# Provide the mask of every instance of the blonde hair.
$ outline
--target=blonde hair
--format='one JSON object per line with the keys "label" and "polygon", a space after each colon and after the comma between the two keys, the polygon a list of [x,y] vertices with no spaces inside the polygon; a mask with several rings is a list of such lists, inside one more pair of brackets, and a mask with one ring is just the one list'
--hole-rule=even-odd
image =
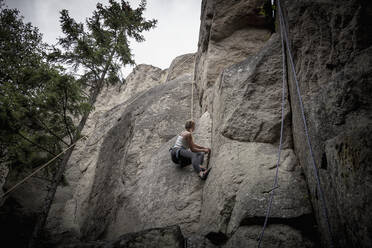
{"label": "blonde hair", "polygon": [[187,130],[193,127],[195,127],[195,122],[193,120],[190,120],[186,121],[185,125],[185,129],[187,129]]}

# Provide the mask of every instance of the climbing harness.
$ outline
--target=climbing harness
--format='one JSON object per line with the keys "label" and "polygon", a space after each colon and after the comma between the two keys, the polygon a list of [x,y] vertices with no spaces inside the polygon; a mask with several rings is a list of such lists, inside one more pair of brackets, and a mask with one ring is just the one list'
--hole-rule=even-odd
{"label": "climbing harness", "polygon": [[[327,207],[323,191],[320,182],[319,173],[316,165],[314,156],[310,140],[308,129],[306,122],[306,118],[304,113],[304,109],[301,94],[299,88],[299,84],[297,78],[294,66],[293,58],[289,44],[288,34],[282,11],[280,4],[280,0],[277,1],[278,7],[279,17],[281,33],[282,49],[283,61],[283,81],[284,79],[284,66],[285,62],[284,57],[284,38],[286,46],[292,73],[296,84],[296,88],[300,106],[302,119],[303,121],[305,133],[314,171],[314,175],[317,182],[317,186],[322,203],[323,210],[323,214],[326,221],[328,234],[330,239],[330,247],[333,248],[334,246],[333,242],[331,229],[329,220]],[[258,247],[260,247],[264,232],[267,225],[267,221],[270,213],[274,191],[272,191],[269,203],[264,225],[261,233],[259,237],[259,242]],[[278,161],[279,163],[282,136],[283,120],[283,107],[282,110],[282,120],[280,141],[279,156]],[[277,168],[275,179],[274,186],[277,184],[278,170],[278,163]],[[284,91],[284,82],[283,84],[283,93]]]}

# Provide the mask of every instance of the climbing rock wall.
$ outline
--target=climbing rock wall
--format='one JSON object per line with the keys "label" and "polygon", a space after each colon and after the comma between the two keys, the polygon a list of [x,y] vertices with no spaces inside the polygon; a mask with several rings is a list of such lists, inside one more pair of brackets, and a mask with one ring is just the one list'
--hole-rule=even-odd
{"label": "climbing rock wall", "polygon": [[[48,247],[127,247],[176,247],[209,248],[256,247],[265,217],[271,190],[275,192],[270,218],[262,242],[262,247],[328,247],[329,242],[306,142],[293,78],[288,70],[289,81],[285,99],[283,147],[279,163],[278,188],[273,188],[280,136],[282,77],[282,62],[280,35],[272,34],[271,11],[267,9],[265,0],[203,0],[198,52],[176,57],[167,71],[148,65],[139,65],[128,77],[125,85],[105,88],[99,97],[83,133],[91,133],[87,139],[77,145],[65,174],[67,184],[59,187],[48,220],[46,230]],[[337,247],[369,247],[371,242],[371,161],[372,107],[371,99],[372,59],[370,18],[372,14],[371,2],[363,1],[312,1],[282,1],[291,42],[313,148],[328,206],[334,241]],[[197,128],[194,135],[196,143],[213,148],[209,164],[212,169],[206,182],[201,181],[190,166],[182,169],[171,162],[168,150],[190,116],[191,104],[191,86],[194,78],[196,84],[194,112]],[[20,196],[26,196],[33,188],[21,189]]]}
{"label": "climbing rock wall", "polygon": [[[164,227],[176,224],[180,225],[184,234],[195,232],[200,212],[201,192],[201,182],[190,167],[180,170],[169,159],[169,147],[174,143],[176,134],[181,131],[190,114],[191,72],[194,62],[192,58],[182,65],[188,68],[175,72],[172,68],[170,72],[176,79],[164,82],[164,73],[153,67],[139,66],[127,79],[127,85],[121,93],[108,88],[99,98],[91,123],[84,132],[90,132],[93,127],[97,128],[89,138],[78,146],[71,160],[66,175],[69,186],[59,188],[48,222],[47,228],[50,233],[54,243],[64,243],[75,242],[79,240],[114,239],[125,233],[140,231],[152,227]],[[199,121],[196,136],[200,142],[210,147],[210,116],[206,112]],[[106,100],[114,105],[112,109],[104,112]],[[115,106],[115,102],[123,102]]]}
{"label": "climbing rock wall", "polygon": [[[67,193],[61,195],[60,207],[56,204],[55,212],[50,215],[49,230],[66,241],[66,233],[71,232],[70,242],[77,240],[117,239],[121,234],[141,231],[149,228],[179,225],[190,247],[243,247],[257,244],[257,237],[261,229],[274,179],[279,140],[281,109],[281,62],[280,43],[277,35],[272,36],[265,16],[260,13],[265,1],[237,1],[232,5],[225,1],[203,1],[202,29],[211,28],[207,31],[201,31],[198,53],[179,56],[172,63],[165,82],[138,93],[132,92],[127,100],[102,114],[101,123],[108,120],[109,124],[102,127],[87,142],[78,153],[75,165],[71,164],[69,178],[75,185],[66,202]],[[288,99],[286,99],[285,121],[282,158],[280,163],[279,182],[273,207],[271,224],[263,241],[264,247],[276,247],[282,244],[286,247],[316,247],[317,238],[305,181],[292,148],[291,115]],[[195,139],[197,143],[212,148],[211,166],[212,170],[208,179],[205,183],[198,178],[191,167],[179,169],[170,161],[168,149],[174,143],[176,135],[183,129],[184,122],[189,118],[192,75],[197,80],[199,106]],[[83,179],[78,179],[76,171],[83,163]],[[211,19],[210,27],[206,27],[207,19]],[[156,72],[161,79],[165,73]],[[94,158],[88,157],[94,149]],[[61,186],[60,192],[67,191]]]}
{"label": "climbing rock wall", "polygon": [[[336,247],[370,247],[371,243],[372,217],[370,213],[372,209],[372,99],[372,28],[371,24],[372,12],[372,1],[303,1],[282,1],[288,25],[295,66],[299,81],[304,104],[304,109],[316,163],[319,169],[321,184],[325,194],[333,237],[333,241]],[[306,140],[294,81],[292,76],[289,80],[293,121],[293,135],[296,153],[305,173],[323,240],[329,244],[321,198],[317,189],[312,165]]]}
{"label": "climbing rock wall", "polygon": [[109,241],[97,241],[79,242],[75,242],[67,244],[58,245],[58,248],[87,248],[85,247],[94,248],[125,248],[129,247],[134,248],[156,248],[160,247],[165,248],[184,248],[185,241],[180,229],[177,225],[164,228],[154,228],[134,233],[125,234],[116,239]]}
{"label": "climbing rock wall", "polygon": [[203,107],[203,111],[207,110],[211,111],[213,96],[213,86],[217,78],[223,69],[229,66],[242,61],[248,56],[256,53],[265,43],[270,38],[271,32],[265,16],[262,12],[265,0],[260,0],[248,1],[244,0],[232,1],[210,0],[202,0],[201,22],[199,36],[198,51],[196,57],[195,76],[199,94],[200,102]]}
{"label": "climbing rock wall", "polygon": [[[88,209],[88,215],[83,225],[83,236],[89,239],[94,239],[103,235],[108,239],[114,238],[124,233],[143,230],[147,228],[160,227],[178,224],[186,235],[194,231],[199,217],[202,184],[191,168],[179,169],[170,161],[169,149],[174,143],[176,134],[181,131],[190,108],[190,92],[183,89],[190,87],[190,76],[185,76],[169,82],[160,87],[154,87],[143,96],[125,109],[120,120],[105,136],[97,165],[92,192],[88,204],[95,207]],[[118,135],[122,137],[119,142]]]}
{"label": "climbing rock wall", "polygon": [[[213,112],[213,154],[211,162],[212,170],[203,192],[203,205],[200,226],[203,234],[215,244],[225,247],[244,247],[257,246],[257,238],[261,230],[269,200],[269,193],[273,187],[276,165],[278,157],[278,148],[280,129],[281,105],[281,64],[280,41],[275,34],[260,51],[239,64],[226,68],[215,85]],[[311,207],[307,192],[306,184],[292,148],[289,104],[286,100],[284,139],[284,148],[279,166],[279,188],[275,190],[275,197],[273,203],[270,222],[271,228],[267,230],[263,240],[263,247],[276,247],[282,243],[285,247],[316,247],[316,238]],[[287,233],[283,237],[280,233]],[[289,243],[285,240],[294,240]]]}
{"label": "climbing rock wall", "polygon": [[195,52],[190,54],[181,55],[173,59],[173,60],[168,70],[170,72],[167,76],[167,80],[165,81],[169,81],[172,80],[176,78],[181,74],[193,72],[194,68],[195,56],[196,56]]}

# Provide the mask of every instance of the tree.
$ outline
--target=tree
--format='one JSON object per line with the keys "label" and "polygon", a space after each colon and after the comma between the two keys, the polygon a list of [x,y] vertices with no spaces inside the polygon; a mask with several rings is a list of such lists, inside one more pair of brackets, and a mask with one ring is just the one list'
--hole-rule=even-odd
{"label": "tree", "polygon": [[72,139],[66,139],[75,129],[71,116],[77,117],[83,113],[88,106],[83,103],[87,100],[84,96],[80,83],[64,72],[63,68],[51,65],[46,60],[46,53],[48,46],[42,42],[42,37],[37,28],[28,23],[24,23],[17,9],[6,9],[0,0],[0,163],[6,163],[11,168],[18,168],[23,171],[27,168],[32,168],[48,160],[61,151],[63,144],[71,143]]}
{"label": "tree", "polygon": [[[93,106],[101,90],[105,84],[113,84],[119,82],[118,72],[121,67],[128,64],[135,64],[129,46],[129,38],[133,38],[136,42],[141,42],[145,40],[141,33],[155,27],[157,20],[147,20],[142,16],[146,6],[146,1],[142,0],[138,8],[133,9],[128,2],[124,1],[117,2],[113,0],[109,0],[108,7],[98,3],[92,17],[88,18],[85,24],[76,22],[69,14],[68,10],[62,10],[60,19],[62,30],[65,36],[59,39],[59,45],[61,49],[54,47],[54,52],[49,55],[50,61],[72,65],[75,71],[83,71],[79,79],[80,82],[88,87],[89,93],[89,105]],[[45,223],[59,183],[65,170],[68,161],[72,153],[73,148],[66,152],[59,166],[50,191],[47,196],[45,206],[37,223],[29,247],[33,247],[35,241],[39,235]],[[73,144],[78,140],[90,113],[88,109],[83,115],[81,120],[72,138]]]}

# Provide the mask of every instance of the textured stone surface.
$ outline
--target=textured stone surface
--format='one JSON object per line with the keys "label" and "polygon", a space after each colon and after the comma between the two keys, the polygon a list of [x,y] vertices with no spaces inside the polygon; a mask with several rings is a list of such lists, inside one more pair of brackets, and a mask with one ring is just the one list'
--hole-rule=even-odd
{"label": "textured stone surface", "polygon": [[[125,197],[124,205],[119,208],[114,221],[108,228],[110,234],[107,238],[111,238],[117,235],[134,230],[142,230],[147,228],[177,224],[181,226],[182,231],[185,235],[189,235],[195,232],[198,226],[201,204],[201,192],[203,183],[196,175],[191,166],[181,169],[170,161],[169,149],[175,142],[175,136],[182,128],[184,124],[182,118],[186,111],[181,108],[170,107],[165,112],[173,117],[162,118],[172,125],[161,130],[174,133],[169,137],[174,137],[166,143],[162,143],[157,147],[151,149],[147,143],[147,140],[156,141],[156,137],[143,136],[139,134],[140,138],[136,144],[134,137],[127,151],[128,156],[132,156],[138,158],[143,158],[142,162],[137,162],[137,171],[132,175],[128,175],[127,181],[134,181],[126,183],[122,188],[120,197]],[[196,142],[210,147],[210,132],[207,132],[210,127],[210,119],[207,114],[197,124],[197,128],[195,136]],[[147,129],[141,124],[146,120],[158,118],[155,116],[144,113],[143,116],[137,119],[134,134],[140,130]],[[126,173],[130,174],[131,161],[127,161],[121,165]],[[146,151],[140,155],[140,147],[147,147]],[[172,119],[178,116],[179,120]]]}
{"label": "textured stone surface", "polygon": [[150,229],[135,233],[129,233],[121,236],[117,239],[113,241],[99,241],[87,242],[83,243],[81,242],[65,245],[61,245],[57,248],[156,248],[160,247],[169,248],[184,248],[184,238],[178,226],[170,226],[170,227]]}
{"label": "textured stone surface", "polygon": [[[171,162],[168,149],[175,141],[175,135],[183,129],[184,123],[188,118],[190,109],[190,92],[183,89],[191,87],[191,75],[185,75],[166,83],[152,88],[107,112],[103,117],[108,124],[101,127],[86,142],[86,157],[80,159],[87,159],[89,164],[82,167],[81,160],[76,161],[78,166],[71,166],[68,173],[70,179],[74,185],[70,198],[65,199],[68,193],[62,194],[67,189],[60,187],[60,200],[55,202],[55,212],[50,215],[49,230],[61,234],[71,232],[71,241],[76,237],[82,237],[88,240],[94,240],[98,238],[114,239],[124,233],[140,231],[149,228],[179,224],[186,235],[196,231],[200,213],[202,181],[197,177],[191,166],[181,169]],[[211,119],[207,112],[197,123],[197,129],[195,135],[196,142],[210,147]],[[92,150],[97,154],[95,158],[88,157]],[[81,178],[75,177],[80,166]],[[65,234],[64,240],[68,240]]]}
{"label": "textured stone surface", "polygon": [[[88,133],[97,128],[85,141],[78,144],[65,175],[69,185],[59,188],[46,228],[57,246],[68,247],[178,247],[184,240],[189,248],[238,247],[255,247],[264,221],[270,191],[273,187],[277,158],[280,126],[281,74],[280,42],[277,35],[271,35],[269,20],[262,13],[264,0],[204,0],[202,10],[198,52],[177,57],[167,71],[146,65],[139,65],[127,79],[126,87],[107,87],[100,96],[84,131]],[[316,1],[283,1],[289,26],[293,51],[315,156],[328,205],[334,239],[337,247],[369,247],[371,243],[371,175],[372,105],[371,101],[372,43],[370,23],[372,8],[368,1]],[[321,204],[314,178],[303,130],[293,79],[288,72],[290,79],[285,113],[284,146],[279,166],[279,187],[275,191],[271,217],[263,239],[262,247],[320,247],[310,201],[313,203],[324,246],[328,247],[324,220],[321,214]],[[190,115],[190,92],[193,75],[195,75],[199,103],[194,107],[197,123],[195,142],[204,146],[212,146],[211,172],[206,182],[200,180],[190,166],[181,169],[170,161],[168,150]],[[25,193],[33,191],[31,187],[18,195],[29,199]]]}
{"label": "textured stone surface", "polygon": [[[258,225],[262,224],[266,211],[269,198],[268,192],[273,188],[273,181],[275,174],[275,167],[277,160],[277,147],[270,144],[233,141],[225,138],[221,138],[219,148],[214,147],[214,155],[211,161],[213,167],[203,191],[203,206],[200,224],[201,232],[213,241],[218,242],[218,237],[225,235],[226,239],[232,235],[241,225]],[[287,220],[298,218],[306,221],[311,214],[311,210],[305,182],[300,174],[300,170],[293,152],[291,149],[282,151],[282,161],[279,167],[279,188],[275,190],[275,196],[272,208],[271,217],[275,219],[280,223],[286,224]]]}
{"label": "textured stone surface", "polygon": [[[316,163],[319,169],[321,183],[325,196],[329,212],[334,244],[339,247],[370,247],[371,241],[372,220],[371,216],[372,204],[371,200],[372,188],[371,158],[366,155],[372,153],[371,146],[369,142],[372,119],[372,30],[370,21],[372,17],[372,1],[301,1],[285,1],[284,8],[288,22],[296,70],[299,81],[312,145]],[[312,202],[314,206],[323,240],[329,240],[323,214],[322,203],[316,185],[313,168],[309,155],[294,81],[292,76],[289,81],[293,116],[293,132],[295,151],[304,170],[312,197]]]}
{"label": "textured stone surface", "polygon": [[[257,225],[262,225],[264,220],[269,199],[269,193],[273,185],[277,160],[280,131],[281,101],[281,67],[280,42],[276,34],[257,54],[248,57],[245,61],[225,69],[215,86],[213,110],[213,133],[212,137],[213,153],[211,161],[212,169],[203,191],[203,203],[200,224],[200,233],[208,238],[215,244],[232,247],[239,243],[239,247],[246,245],[257,245],[257,241],[251,238],[250,243],[238,242],[242,235],[259,236]],[[300,236],[310,226],[310,232],[314,232],[311,207],[305,182],[292,147],[290,123],[291,118],[289,104],[286,100],[284,148],[279,166],[279,187],[275,192],[270,221],[276,223],[279,231],[273,231],[264,239],[269,239],[268,245],[274,246],[287,238],[296,241],[288,242],[288,247],[295,247],[296,242],[299,247],[313,247],[316,242],[314,237],[306,239]],[[303,225],[292,225],[297,221],[303,222]],[[280,237],[281,232],[286,232],[286,238]],[[247,226],[242,233],[241,226]]]}
{"label": "textured stone surface", "polygon": [[[213,110],[217,122],[221,122],[221,131],[224,136],[235,140],[278,144],[280,136],[281,109],[282,87],[281,45],[277,35],[274,35],[258,53],[242,62],[226,69],[215,85],[215,93],[214,98],[216,103]],[[285,118],[284,139],[283,138],[284,147],[292,147],[291,118],[289,102],[286,99],[284,118]],[[287,90],[285,95],[288,97]]]}
{"label": "textured stone surface", "polygon": [[[265,237],[262,242],[260,246],[267,248],[296,248],[300,247],[305,248],[312,248],[319,247],[314,245],[313,241],[308,239],[304,234],[293,228],[287,225],[274,224],[268,226],[265,232]],[[240,227],[230,240],[223,246],[224,248],[247,247],[257,247],[257,234],[262,230],[262,226],[250,226],[248,227],[244,226]]]}
{"label": "textured stone surface", "polygon": [[191,54],[187,54],[179,56],[174,59],[173,60],[168,70],[169,70],[166,81],[169,81],[174,79],[185,74],[192,74],[194,70],[196,54],[192,53]]}
{"label": "textured stone surface", "polygon": [[154,86],[159,85],[165,82],[167,72],[155,67],[146,65],[139,65],[134,70],[126,79],[126,85],[120,89],[120,86],[105,88],[97,100],[94,111],[91,113],[82,134],[90,134],[88,138],[78,143],[70,159],[65,175],[68,185],[58,188],[47,222],[47,229],[52,231],[52,233],[60,235],[66,241],[70,238],[73,240],[81,235],[80,226],[86,215],[86,209],[89,209],[88,198],[91,191],[96,171],[96,165],[99,155],[100,149],[104,139],[105,134],[118,122],[124,109],[134,101],[141,99],[144,92]]}
{"label": "textured stone surface", "polygon": [[271,33],[264,15],[259,14],[265,1],[263,0],[247,1],[243,0],[237,1],[228,1],[206,0],[202,2],[201,24],[199,38],[198,50],[196,59],[195,76],[199,94],[200,100],[203,106],[203,110],[210,110],[213,99],[213,94],[212,87],[215,81],[224,68],[243,60],[248,56],[256,53],[270,37]]}

